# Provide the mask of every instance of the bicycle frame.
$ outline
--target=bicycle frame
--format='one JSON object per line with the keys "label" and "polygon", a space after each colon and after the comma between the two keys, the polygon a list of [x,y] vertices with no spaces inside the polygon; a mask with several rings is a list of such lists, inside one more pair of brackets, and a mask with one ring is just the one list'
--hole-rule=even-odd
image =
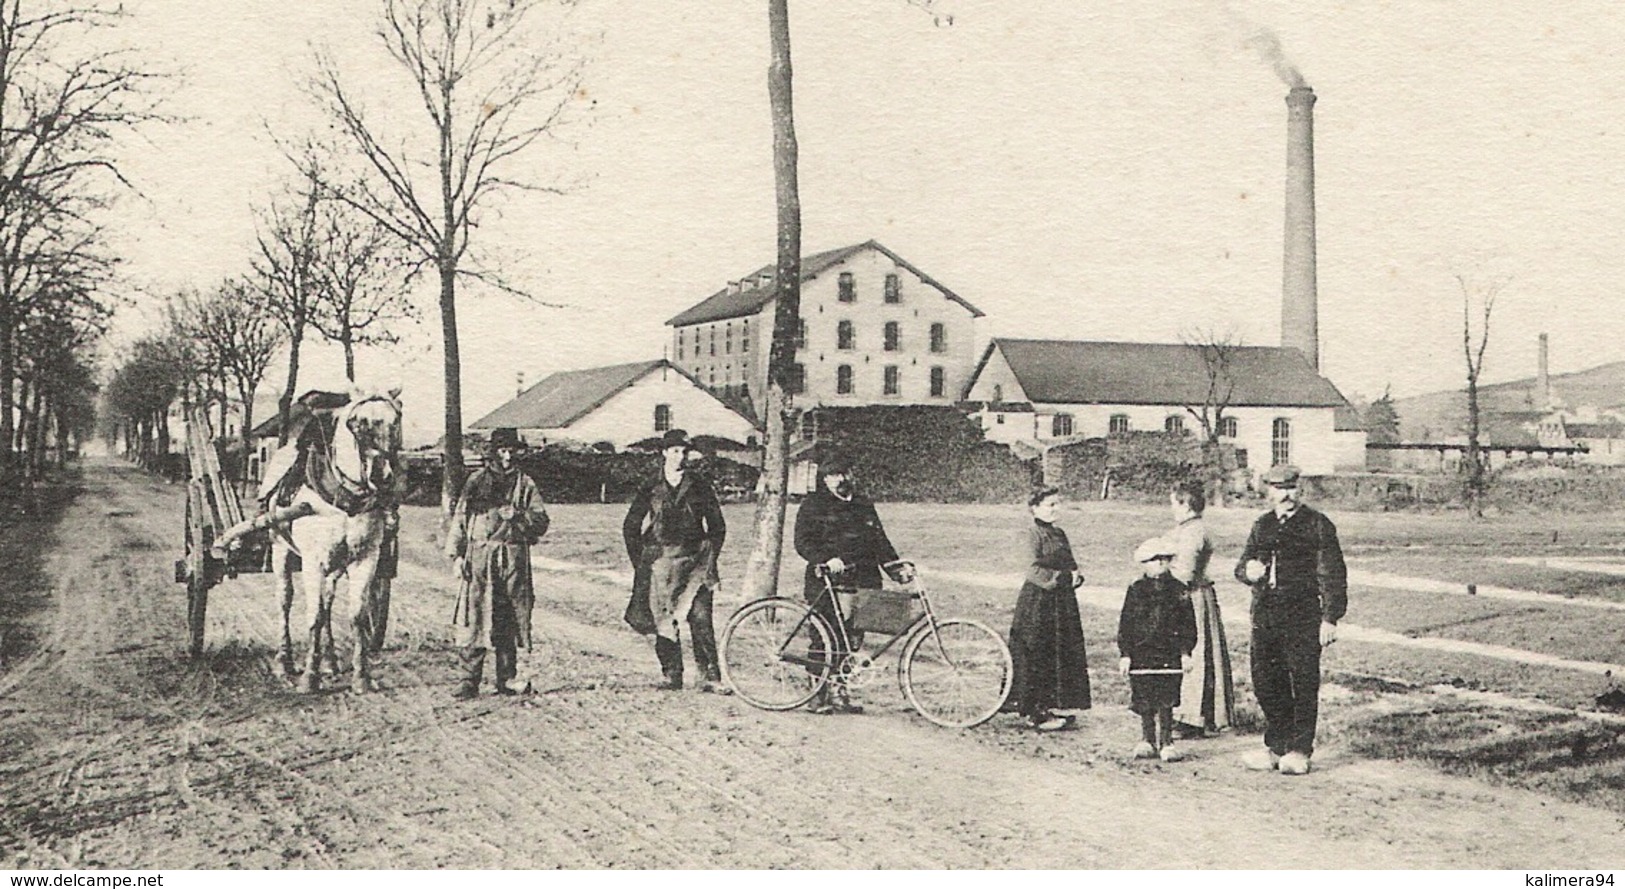
{"label": "bicycle frame", "polygon": [[[778,654],[781,660],[803,666],[818,666],[827,662],[809,656],[794,654],[789,651],[811,617],[818,613],[818,605],[826,600],[830,601],[834,612],[841,618],[830,628],[835,637],[833,641],[846,656],[852,654],[855,648],[847,628],[848,615],[842,607],[832,574],[820,565],[815,570],[823,582],[824,590],[809,606],[808,610],[788,635]],[[940,654],[947,656],[936,636],[937,618],[925,588],[919,585],[911,592],[921,600],[922,614],[900,631],[873,650],[872,659],[878,659],[900,641],[910,638],[924,626],[929,627]],[[882,568],[894,568],[906,564],[911,570],[916,570],[912,563],[901,560],[885,564]],[[828,663],[832,671],[838,671],[838,664],[832,660]],[[857,588],[841,588],[841,591],[856,591]]]}

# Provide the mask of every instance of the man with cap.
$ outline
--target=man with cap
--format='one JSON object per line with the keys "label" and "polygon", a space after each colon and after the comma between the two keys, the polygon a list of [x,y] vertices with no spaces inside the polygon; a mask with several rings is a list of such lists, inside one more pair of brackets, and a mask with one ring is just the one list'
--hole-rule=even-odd
{"label": "man with cap", "polygon": [[1299,775],[1309,772],[1318,716],[1321,650],[1336,640],[1336,625],[1347,609],[1347,573],[1334,523],[1321,513],[1301,503],[1299,469],[1289,465],[1277,465],[1263,475],[1274,508],[1256,519],[1234,573],[1237,579],[1252,586],[1251,672],[1254,690],[1266,720],[1265,749],[1248,754],[1245,761],[1249,768]]}
{"label": "man with cap", "polygon": [[454,613],[454,643],[461,648],[462,670],[455,697],[466,700],[478,694],[486,651],[496,650],[495,687],[498,694],[517,694],[529,689],[508,686],[517,675],[517,648],[531,649],[531,613],[535,599],[529,549],[548,529],[549,519],[535,482],[517,467],[515,459],[523,445],[515,428],[498,428],[491,435],[485,465],[467,479],[457,499],[444,550],[461,582]]}
{"label": "man with cap", "polygon": [[[807,561],[804,583],[804,597],[833,629],[841,625],[841,617],[826,591],[820,572],[827,571],[838,588],[879,589],[882,585],[882,567],[898,560],[898,554],[888,538],[872,502],[856,493],[853,465],[842,455],[829,455],[818,465],[819,486],[804,499],[797,513],[793,540],[798,553]],[[809,706],[816,713],[846,712],[859,713],[863,708],[851,701],[845,686],[835,682],[833,702],[828,683]],[[853,649],[862,644],[862,632],[847,630]],[[907,565],[893,569],[896,580],[908,583]],[[837,663],[849,653],[839,650],[834,653]],[[816,649],[809,654],[816,659],[826,654]]]}
{"label": "man with cap", "polygon": [[720,582],[716,563],[726,536],[726,527],[716,493],[707,479],[689,469],[691,446],[685,431],[671,428],[661,437],[662,465],[660,477],[641,488],[634,498],[623,523],[623,540],[635,570],[648,570],[648,610],[653,619],[656,653],[664,679],[661,688],[680,691],[684,684],[684,668],[679,628],[685,621],[689,626],[694,658],[701,677],[700,690],[723,693],[712,614],[713,595]]}

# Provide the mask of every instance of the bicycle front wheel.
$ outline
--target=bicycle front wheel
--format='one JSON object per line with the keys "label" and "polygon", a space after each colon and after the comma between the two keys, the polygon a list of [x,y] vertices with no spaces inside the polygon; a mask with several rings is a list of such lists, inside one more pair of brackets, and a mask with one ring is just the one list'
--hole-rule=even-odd
{"label": "bicycle front wheel", "polygon": [[722,678],[744,701],[759,708],[776,711],[789,710],[808,703],[829,679],[830,666],[826,653],[832,650],[833,635],[827,624],[804,604],[788,598],[767,598],[748,603],[730,618],[720,639],[719,656]]}
{"label": "bicycle front wheel", "polygon": [[1013,679],[1013,663],[1008,649],[1000,634],[978,621],[966,619],[950,619],[922,626],[907,642],[902,653],[904,694],[916,710],[929,721],[945,727],[966,728],[981,724],[999,712],[1009,692]]}

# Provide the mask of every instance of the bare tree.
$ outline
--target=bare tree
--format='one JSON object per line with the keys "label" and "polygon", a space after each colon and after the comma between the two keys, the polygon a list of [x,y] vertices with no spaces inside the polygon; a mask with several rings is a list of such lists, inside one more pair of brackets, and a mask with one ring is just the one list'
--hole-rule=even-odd
{"label": "bare tree", "polygon": [[1462,299],[1462,340],[1467,379],[1467,439],[1465,489],[1469,510],[1473,517],[1481,518],[1483,514],[1483,500],[1489,488],[1486,457],[1481,445],[1481,411],[1479,399],[1479,383],[1483,369],[1493,309],[1499,296],[1510,282],[1507,278],[1472,279],[1462,273],[1456,276]]}
{"label": "bare tree", "polygon": [[258,238],[258,253],[253,262],[253,284],[257,301],[265,313],[276,320],[285,334],[289,352],[284,389],[279,398],[279,443],[286,443],[292,403],[297,389],[301,350],[307,332],[313,327],[322,307],[322,288],[317,266],[319,251],[319,187],[312,171],[306,170],[304,179],[281,199],[272,203],[262,216]]}
{"label": "bare tree", "polygon": [[530,297],[470,252],[473,234],[497,197],[512,192],[560,192],[559,185],[531,178],[518,168],[521,157],[562,124],[581,81],[582,63],[562,50],[557,35],[543,44],[529,25],[547,6],[566,10],[572,3],[543,0],[382,0],[378,34],[388,55],[415,88],[423,113],[416,128],[390,134],[379,117],[370,117],[331,55],[321,54],[311,92],[350,149],[359,157],[360,177],[323,179],[327,192],[371,218],[410,250],[414,269],[433,269],[438,277],[445,391],[443,504],[449,509],[463,478],[460,358],[456,312],[458,279],[473,279],[512,294]]}
{"label": "bare tree", "polygon": [[1182,339],[1185,347],[1198,355],[1203,369],[1204,385],[1201,401],[1192,400],[1182,406],[1196,421],[1201,431],[1203,463],[1213,493],[1213,502],[1220,507],[1226,504],[1228,491],[1227,474],[1233,460],[1230,448],[1225,445],[1226,412],[1230,406],[1237,383],[1236,355],[1242,343],[1234,333],[1208,330],[1188,333]]}
{"label": "bare tree", "polygon": [[138,68],[129,50],[96,48],[100,34],[123,19],[123,10],[96,3],[40,3],[0,0],[0,476],[11,469],[16,415],[14,394],[17,366],[16,335],[29,310],[27,303],[59,282],[66,264],[84,273],[90,265],[110,266],[89,217],[106,205],[110,188],[127,186],[112,152],[119,137],[158,117],[150,89],[160,75]]}
{"label": "bare tree", "polygon": [[321,245],[314,262],[321,291],[321,307],[311,322],[325,338],[342,346],[347,380],[355,382],[355,348],[359,345],[391,345],[400,341],[394,325],[405,320],[416,323],[418,316],[406,290],[403,263],[395,240],[386,229],[342,202],[326,200],[318,208]]}
{"label": "bare tree", "polygon": [[228,279],[212,294],[201,297],[193,296],[188,302],[182,332],[198,346],[209,375],[217,377],[243,407],[242,438],[245,455],[251,450],[250,433],[253,427],[255,399],[273,360],[287,334],[246,282]]}

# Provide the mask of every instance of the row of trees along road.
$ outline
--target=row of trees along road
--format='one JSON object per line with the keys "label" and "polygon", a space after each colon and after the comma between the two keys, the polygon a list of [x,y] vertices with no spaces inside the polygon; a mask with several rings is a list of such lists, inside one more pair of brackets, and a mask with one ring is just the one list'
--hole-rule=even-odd
{"label": "row of trees along road", "polygon": [[97,377],[94,355],[110,319],[114,297],[108,293],[117,259],[107,244],[102,221],[109,207],[130,186],[119,170],[115,152],[121,140],[159,118],[155,89],[164,78],[140,66],[132,51],[115,45],[123,7],[0,0],[0,492],[38,476],[51,459],[57,460],[93,431]]}

